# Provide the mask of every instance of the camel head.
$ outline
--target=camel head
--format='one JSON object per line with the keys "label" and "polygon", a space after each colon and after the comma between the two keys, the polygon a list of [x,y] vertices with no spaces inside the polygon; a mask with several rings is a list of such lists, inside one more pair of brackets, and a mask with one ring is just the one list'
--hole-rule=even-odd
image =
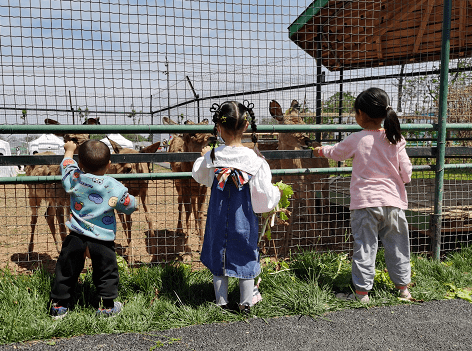
{"label": "camel head", "polygon": [[269,105],[269,111],[272,117],[276,119],[280,124],[305,124],[304,120],[300,117],[300,106],[297,100],[292,100],[290,108],[284,114],[280,105],[276,100],[272,100]]}
{"label": "camel head", "polygon": [[[89,134],[85,134],[65,133],[55,133],[55,135],[62,137],[63,137],[64,141],[65,142],[69,141],[73,141],[77,144],[80,145],[86,141],[89,140],[90,136]],[[100,124],[99,119],[100,118],[89,118],[82,124],[89,125],[96,125]],[[60,125],[60,123],[55,120],[47,118],[45,120],[45,124],[48,125]]]}
{"label": "camel head", "polygon": [[[111,164],[108,173],[113,174],[122,174],[145,173],[149,173],[150,165],[149,163],[131,163],[123,163]],[[133,149],[120,147],[122,146],[120,145],[106,136],[111,145],[113,149],[115,154],[120,154],[143,153],[152,153],[156,152],[160,145],[159,141],[138,151]]]}
{"label": "camel head", "polygon": [[272,117],[278,121],[282,123],[284,119],[284,115],[282,109],[280,105],[276,100],[272,100],[269,104],[269,111]]}
{"label": "camel head", "polygon": [[[213,135],[209,133],[184,133],[183,138],[185,145],[185,150],[188,152],[200,152],[204,146],[208,145],[209,140]],[[207,118],[197,124],[200,125],[208,125],[209,122]],[[184,123],[187,125],[197,125],[192,121],[188,120]]]}
{"label": "camel head", "polygon": [[[209,133],[199,133],[191,132],[193,133],[174,134],[169,146],[168,152],[200,152],[203,147],[207,145],[212,135]],[[204,119],[199,123],[197,124],[190,120],[184,122],[185,125],[208,125],[209,123],[208,119]],[[163,124],[170,125],[177,125],[178,123],[167,117],[163,117]]]}

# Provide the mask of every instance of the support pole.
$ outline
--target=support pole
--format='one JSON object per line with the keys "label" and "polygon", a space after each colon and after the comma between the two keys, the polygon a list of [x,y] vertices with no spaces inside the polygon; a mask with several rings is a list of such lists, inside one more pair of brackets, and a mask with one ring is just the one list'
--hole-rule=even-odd
{"label": "support pole", "polygon": [[432,250],[434,259],[439,260],[441,252],[441,225],[444,178],[445,153],[446,135],[447,107],[448,83],[449,58],[450,46],[451,15],[452,7],[452,0],[444,0],[442,35],[441,60],[440,77],[439,106],[437,149],[435,184],[434,213],[431,222],[431,231],[433,235],[433,245]]}
{"label": "support pole", "polygon": [[200,107],[199,98],[199,94],[196,94],[195,90],[191,82],[189,77],[187,75],[186,78],[194,95],[195,99],[197,103],[197,120],[199,124],[200,122]]}
{"label": "support pole", "polygon": [[[322,109],[321,102],[321,86],[322,80],[321,57],[322,50],[321,45],[321,28],[320,26],[317,38],[316,61],[317,68],[316,81],[317,81],[316,88],[316,116],[315,118],[316,124],[321,124],[321,113]],[[317,142],[321,142],[321,133],[315,133],[315,138]]]}
{"label": "support pole", "polygon": [[74,109],[72,103],[71,97],[71,93],[69,89],[69,96],[70,106],[72,114],[72,124],[75,125]]}
{"label": "support pole", "polygon": [[[342,67],[340,70],[340,83],[341,81],[339,88],[339,95],[338,116],[338,124],[342,124],[342,119],[344,107],[343,104],[343,88],[344,70]],[[340,131],[339,130],[337,138],[337,142],[340,142],[342,139],[342,132]],[[338,163],[338,167],[342,167],[343,162],[339,161]]]}

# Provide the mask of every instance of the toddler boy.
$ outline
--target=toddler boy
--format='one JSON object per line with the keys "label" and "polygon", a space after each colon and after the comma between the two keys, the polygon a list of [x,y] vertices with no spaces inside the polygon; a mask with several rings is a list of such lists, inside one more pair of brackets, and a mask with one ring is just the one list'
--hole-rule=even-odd
{"label": "toddler boy", "polygon": [[61,166],[63,187],[70,196],[70,218],[66,224],[71,233],[64,240],[59,258],[56,263],[54,284],[50,295],[52,302],[50,313],[53,318],[58,319],[66,315],[71,305],[72,294],[85,263],[85,255],[87,248],[91,259],[93,271],[92,276],[101,304],[97,311],[97,315],[112,316],[121,313],[122,303],[113,300],[118,296],[118,288],[119,276],[114,244],[116,233],[116,221],[114,209],[127,215],[137,210],[135,198],[128,193],[128,189],[121,183],[113,178],[105,175],[110,164],[110,151],[107,145],[100,141],[89,140],[78,146],[78,165],[72,158],[77,145],[71,141],[64,144],[65,153]]}

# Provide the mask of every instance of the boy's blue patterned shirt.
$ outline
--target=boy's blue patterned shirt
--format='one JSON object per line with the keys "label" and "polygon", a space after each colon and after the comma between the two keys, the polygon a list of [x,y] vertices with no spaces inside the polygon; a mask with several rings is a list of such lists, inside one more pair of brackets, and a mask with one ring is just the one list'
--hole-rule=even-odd
{"label": "boy's blue patterned shirt", "polygon": [[129,194],[127,189],[123,184],[111,177],[106,175],[102,176],[82,172],[75,161],[70,158],[64,158],[61,163],[62,179],[62,184],[65,190],[70,196],[70,208],[71,212],[69,221],[66,224],[68,228],[81,234],[105,241],[111,241],[115,240],[116,232],[116,219],[114,210],[127,214],[130,214],[137,209],[137,203],[135,197]]}

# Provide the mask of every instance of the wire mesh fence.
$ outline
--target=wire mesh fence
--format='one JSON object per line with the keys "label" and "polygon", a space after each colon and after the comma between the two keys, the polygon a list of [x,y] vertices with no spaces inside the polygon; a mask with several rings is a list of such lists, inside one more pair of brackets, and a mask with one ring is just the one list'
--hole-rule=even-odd
{"label": "wire mesh fence", "polygon": [[[140,131],[110,137],[123,147],[139,150],[160,141],[158,152],[200,152],[194,146],[194,133],[151,132],[145,126],[211,122],[210,106],[228,100],[248,100],[254,103],[257,125],[310,124],[333,125],[333,130],[320,132],[260,133],[258,145],[261,151],[302,149],[307,146],[298,137],[331,145],[351,133],[335,130],[335,124],[355,124],[353,105],[355,97],[368,87],[380,87],[388,93],[402,124],[437,124],[439,115],[441,32],[445,2],[400,0],[381,2],[373,0],[335,1],[153,1],[121,3],[117,1],[29,1],[9,0],[0,11],[0,124],[41,126],[55,122],[71,126],[93,121],[102,125],[143,127]],[[135,264],[181,260],[198,264],[209,193],[201,194],[203,206],[192,211],[193,194],[200,192],[190,180],[152,179],[146,181],[147,191],[138,212],[132,215],[131,235],[118,222],[117,251]],[[296,192],[291,204],[292,220],[288,226],[276,225],[272,230],[272,240],[261,240],[261,252],[268,257],[281,258],[302,250],[350,252],[352,245],[349,220],[349,174],[333,168],[330,172],[316,175],[273,176],[293,185]],[[1,235],[2,267],[13,263],[17,269],[30,269],[39,264],[54,264],[63,221],[67,214],[59,185],[31,184],[2,184],[0,212],[4,227]],[[452,5],[447,107],[449,123],[470,123],[471,50],[468,15],[472,9],[471,2],[461,1]],[[445,252],[469,244],[469,206],[470,168],[445,170],[442,227],[442,248]],[[417,170],[408,186],[409,217],[412,252],[431,253],[431,216],[434,212],[435,171]],[[2,175],[22,177],[33,153],[48,151],[61,155],[64,134],[56,138],[47,129],[36,132],[2,134]],[[465,147],[464,156],[447,158],[447,164],[466,164],[470,162],[470,129],[447,131],[447,147]],[[404,131],[408,148],[437,147],[437,130]],[[268,159],[273,169],[350,166],[350,162],[306,165],[301,161]],[[152,172],[172,172],[173,160],[153,163]],[[411,159],[414,165],[436,165],[435,154]],[[87,138],[106,140],[106,134],[92,133]],[[48,196],[41,194],[45,187],[53,187]],[[7,163],[16,156],[21,157],[16,164]],[[176,139],[184,140],[178,149]]]}

